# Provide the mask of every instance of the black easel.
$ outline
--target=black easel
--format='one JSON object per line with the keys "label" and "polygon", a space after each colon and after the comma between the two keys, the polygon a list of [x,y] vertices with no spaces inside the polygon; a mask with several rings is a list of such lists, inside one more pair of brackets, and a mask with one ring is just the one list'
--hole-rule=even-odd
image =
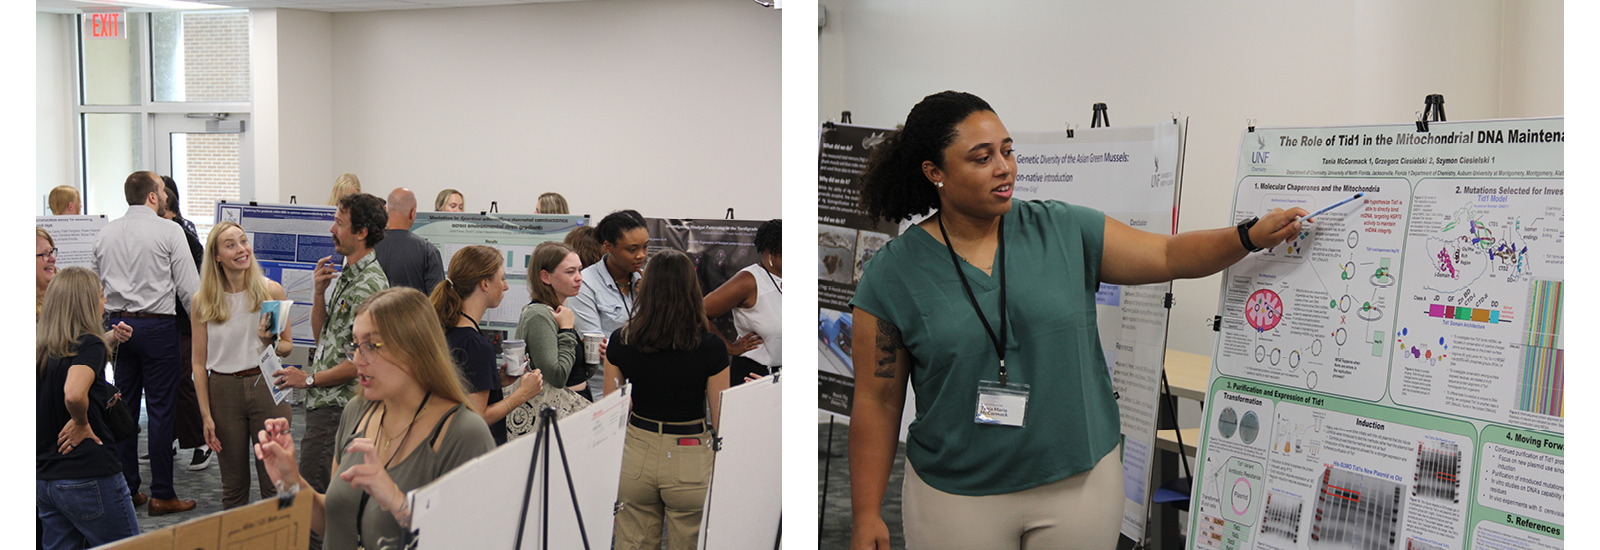
{"label": "black easel", "polygon": [[1093,117],[1090,128],[1109,127],[1109,120],[1107,107],[1106,103],[1101,102],[1093,104]]}
{"label": "black easel", "polygon": [[527,521],[528,509],[533,495],[536,471],[540,461],[540,449],[544,449],[543,461],[546,465],[540,484],[539,495],[541,506],[541,542],[539,546],[542,550],[549,550],[549,490],[550,456],[549,434],[553,433],[573,504],[580,535],[586,550],[590,549],[590,544],[588,539],[562,439],[555,417],[555,408],[547,407],[539,411],[539,425],[537,429],[533,457],[530,463],[528,479],[522,504],[522,512],[519,518],[514,550],[521,550]]}
{"label": "black easel", "polygon": [[1428,122],[1433,121],[1437,121],[1442,122],[1446,121],[1443,105],[1444,101],[1442,94],[1430,94],[1425,97],[1425,107],[1416,123],[1417,127],[1417,132],[1429,132]]}

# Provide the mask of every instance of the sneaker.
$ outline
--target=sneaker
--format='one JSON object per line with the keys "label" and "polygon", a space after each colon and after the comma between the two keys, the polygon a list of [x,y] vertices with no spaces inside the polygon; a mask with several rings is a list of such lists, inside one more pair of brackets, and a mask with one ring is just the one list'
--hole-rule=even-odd
{"label": "sneaker", "polygon": [[203,447],[195,449],[189,468],[192,472],[206,469],[212,461],[213,452],[206,448]]}

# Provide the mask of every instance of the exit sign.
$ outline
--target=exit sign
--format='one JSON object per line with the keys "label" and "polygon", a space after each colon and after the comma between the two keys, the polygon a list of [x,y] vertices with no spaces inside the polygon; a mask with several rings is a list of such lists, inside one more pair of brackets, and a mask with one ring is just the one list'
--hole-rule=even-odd
{"label": "exit sign", "polygon": [[109,11],[107,12],[98,12],[84,13],[84,37],[91,39],[126,39],[125,18],[125,13],[121,11]]}

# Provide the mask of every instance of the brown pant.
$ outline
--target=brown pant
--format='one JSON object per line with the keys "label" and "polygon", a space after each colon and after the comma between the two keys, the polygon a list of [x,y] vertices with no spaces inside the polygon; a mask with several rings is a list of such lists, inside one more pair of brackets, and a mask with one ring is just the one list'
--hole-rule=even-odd
{"label": "brown pant", "polygon": [[1123,514],[1123,476],[1119,448],[1113,448],[1093,469],[1054,482],[1013,493],[982,496],[965,496],[946,493],[925,484],[907,462],[902,501],[904,529],[907,548],[930,549],[1070,549],[1103,550],[1116,548]]}
{"label": "brown pant", "polygon": [[[692,435],[659,434],[629,424],[627,430],[618,497],[622,506],[616,517],[613,543],[616,550],[653,550],[661,548],[662,524],[666,522],[667,550],[691,550],[697,547],[700,524],[713,461],[709,431]],[[698,439],[698,444],[684,444],[686,439]],[[668,423],[669,426],[695,423]]]}
{"label": "brown pant", "polygon": [[252,446],[256,434],[263,430],[265,420],[271,418],[289,418],[293,411],[288,403],[274,404],[266,381],[259,374],[242,378],[227,374],[209,373],[208,379],[211,413],[215,426],[215,433],[222,449],[218,456],[220,462],[224,508],[229,509],[250,503],[250,465],[254,462],[260,497],[264,499],[276,495],[276,490],[271,481],[264,463],[254,460]]}

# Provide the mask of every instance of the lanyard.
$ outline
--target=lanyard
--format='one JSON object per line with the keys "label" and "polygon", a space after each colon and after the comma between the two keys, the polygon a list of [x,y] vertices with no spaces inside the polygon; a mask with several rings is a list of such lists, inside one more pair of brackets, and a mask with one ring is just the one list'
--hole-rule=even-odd
{"label": "lanyard", "polygon": [[1008,318],[1005,268],[1004,219],[999,222],[998,235],[998,260],[994,268],[998,273],[1000,281],[1000,329],[998,338],[978,303],[968,281],[960,267],[960,263],[942,219],[942,212],[938,217],[939,226],[950,256],[970,303],[983,325],[994,346],[999,359],[999,381],[1002,386],[1007,384],[1007,372],[1005,364],[1006,347],[1005,343]]}
{"label": "lanyard", "polygon": [[[359,504],[356,521],[356,539],[358,548],[363,547],[362,524],[366,507],[370,498],[370,493],[363,491]],[[409,432],[431,397],[431,391],[426,393],[421,403],[415,412],[402,437],[401,447],[409,436]],[[384,464],[382,469],[386,472],[400,452],[398,447],[395,452]],[[380,437],[385,437],[382,433],[380,424]],[[368,415],[369,424],[372,418]],[[353,431],[352,435],[358,432]],[[362,429],[358,426],[357,430]]]}
{"label": "lanyard", "polygon": [[[623,294],[621,287],[623,285],[617,285],[617,291],[620,299],[630,319],[633,312],[628,301],[627,295]],[[630,293],[634,292],[634,283],[632,277],[633,271],[628,274],[629,280],[628,286],[630,290]],[[637,299],[635,295],[635,304]],[[605,275],[609,276],[609,272]],[[615,283],[613,278],[613,283]]]}
{"label": "lanyard", "polygon": [[763,266],[761,266],[763,271],[771,281],[774,285],[780,294],[782,294],[782,284],[778,281],[774,277],[770,271]]}

